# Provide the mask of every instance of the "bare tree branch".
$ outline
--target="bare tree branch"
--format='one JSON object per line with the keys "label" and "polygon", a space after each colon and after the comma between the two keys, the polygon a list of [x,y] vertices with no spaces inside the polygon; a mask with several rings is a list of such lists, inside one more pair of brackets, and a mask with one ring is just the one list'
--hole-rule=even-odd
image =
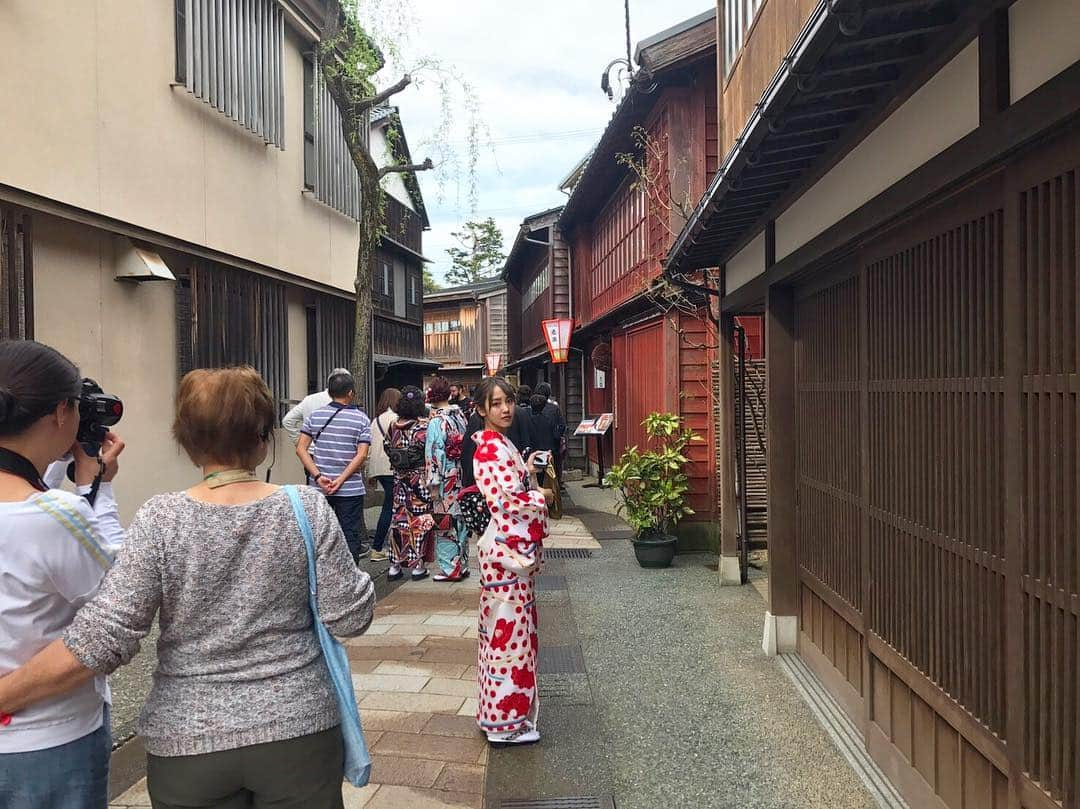
{"label": "bare tree branch", "polygon": [[411,84],[412,80],[411,75],[405,74],[397,83],[369,98],[363,99],[357,103],[357,107],[358,111],[362,111],[376,107],[382,104],[388,100],[393,96],[401,92]]}
{"label": "bare tree branch", "polygon": [[380,168],[378,175],[380,180],[388,174],[397,173],[412,173],[422,171],[431,170],[435,167],[431,158],[426,158],[423,164],[393,165],[388,165]]}

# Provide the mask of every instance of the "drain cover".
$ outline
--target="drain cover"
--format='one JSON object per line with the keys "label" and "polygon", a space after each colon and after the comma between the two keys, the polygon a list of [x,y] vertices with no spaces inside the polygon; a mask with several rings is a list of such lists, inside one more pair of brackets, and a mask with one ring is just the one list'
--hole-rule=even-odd
{"label": "drain cover", "polygon": [[539,652],[538,669],[541,674],[563,674],[586,673],[582,652],[579,645],[569,646],[547,646],[541,645]]}
{"label": "drain cover", "polygon": [[589,559],[593,558],[593,552],[591,549],[569,548],[544,549],[544,557],[550,559]]}
{"label": "drain cover", "polygon": [[565,576],[555,575],[545,575],[538,575],[535,580],[536,589],[540,591],[563,590],[567,589],[567,582]]}
{"label": "drain cover", "polygon": [[528,800],[503,800],[500,805],[501,809],[616,809],[613,796],[578,796],[577,797],[551,798]]}

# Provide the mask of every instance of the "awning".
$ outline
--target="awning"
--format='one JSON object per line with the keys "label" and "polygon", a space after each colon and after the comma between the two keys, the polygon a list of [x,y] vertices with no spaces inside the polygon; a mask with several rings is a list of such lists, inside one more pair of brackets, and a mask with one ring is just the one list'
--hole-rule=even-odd
{"label": "awning", "polygon": [[873,122],[907,97],[905,93],[925,79],[929,63],[948,58],[976,27],[981,16],[996,4],[991,0],[963,3],[953,0],[884,0],[864,4],[851,0],[820,2],[775,75],[668,256],[664,273],[676,275],[723,263],[776,213],[774,209],[816,176],[815,172],[852,148]]}
{"label": "awning", "polygon": [[502,368],[507,371],[538,361],[550,361],[550,354],[547,348],[543,348],[506,365]]}
{"label": "awning", "polygon": [[441,363],[421,358],[399,356],[380,354],[377,353],[373,355],[374,364],[389,367],[394,367],[404,365],[410,365],[433,369],[438,369],[442,367]]}

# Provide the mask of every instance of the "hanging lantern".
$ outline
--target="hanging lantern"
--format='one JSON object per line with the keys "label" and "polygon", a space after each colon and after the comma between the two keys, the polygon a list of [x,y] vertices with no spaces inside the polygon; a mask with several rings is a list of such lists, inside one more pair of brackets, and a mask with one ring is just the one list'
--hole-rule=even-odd
{"label": "hanging lantern", "polygon": [[568,318],[548,319],[542,322],[544,334],[553,363],[557,364],[568,362],[568,358],[573,327],[573,320]]}
{"label": "hanging lantern", "polygon": [[492,377],[497,376],[502,363],[502,353],[487,353],[485,356],[485,362],[487,370],[487,375]]}

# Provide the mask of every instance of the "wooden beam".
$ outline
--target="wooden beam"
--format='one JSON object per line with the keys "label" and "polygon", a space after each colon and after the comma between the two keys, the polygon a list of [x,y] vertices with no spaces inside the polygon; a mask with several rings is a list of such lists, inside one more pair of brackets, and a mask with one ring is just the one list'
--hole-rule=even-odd
{"label": "wooden beam", "polygon": [[[736,497],[736,448],[734,430],[735,423],[734,356],[734,316],[721,316],[718,338],[718,383],[719,393],[717,433],[718,461],[718,478],[721,534],[721,557],[735,557],[738,553],[739,516]],[[725,565],[721,561],[721,574]]]}
{"label": "wooden beam", "polygon": [[1009,107],[1011,99],[1010,78],[1009,9],[997,9],[980,25],[979,36],[979,83],[980,123],[984,124],[992,120]]}
{"label": "wooden beam", "polygon": [[791,287],[775,286],[769,288],[766,303],[767,417],[768,432],[767,443],[770,591],[770,612],[772,616],[797,616],[799,591],[796,537],[798,511],[796,410],[795,303]]}

